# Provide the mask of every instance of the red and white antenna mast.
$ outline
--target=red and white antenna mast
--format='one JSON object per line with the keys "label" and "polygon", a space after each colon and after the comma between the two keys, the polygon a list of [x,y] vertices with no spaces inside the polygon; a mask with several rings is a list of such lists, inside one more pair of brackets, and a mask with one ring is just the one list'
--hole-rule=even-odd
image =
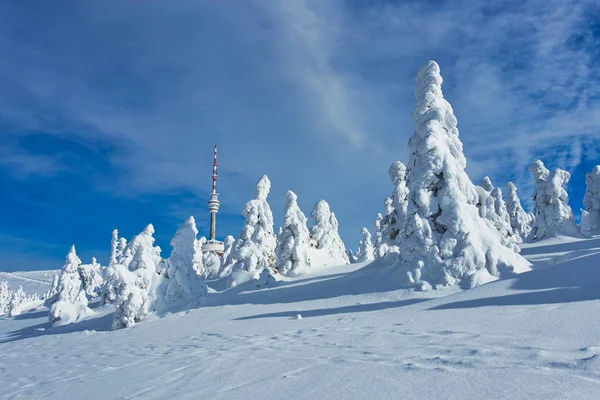
{"label": "red and white antenna mast", "polygon": [[[218,199],[217,186],[217,145],[215,145],[214,148],[213,175],[212,173],[212,191],[208,203],[208,207],[210,214],[210,231],[209,242],[207,242],[207,251],[210,243],[216,244],[216,216],[219,210],[220,204]],[[221,242],[218,242],[221,248],[223,246]],[[211,251],[214,250],[218,251],[218,249],[210,249]]]}

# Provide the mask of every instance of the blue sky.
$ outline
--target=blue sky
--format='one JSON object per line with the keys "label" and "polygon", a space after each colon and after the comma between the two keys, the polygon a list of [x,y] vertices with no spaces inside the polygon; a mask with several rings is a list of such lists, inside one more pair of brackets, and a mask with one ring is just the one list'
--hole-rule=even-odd
{"label": "blue sky", "polygon": [[585,188],[585,175],[598,161],[600,134],[600,8],[591,1],[543,0],[492,2],[287,0],[46,2],[0,2],[0,270],[59,268],[72,242],[84,260],[94,255],[106,263],[112,229],[116,227],[129,239],[151,221],[156,226],[158,242],[168,256],[170,237],[187,215],[196,216],[201,234],[207,231],[206,201],[210,186],[212,144],[219,144],[221,207],[218,236],[240,233],[240,211],[261,174],[268,174],[273,183],[270,201],[277,224],[282,214],[284,191],[294,190],[306,215],[320,198],[325,198],[338,216],[342,238],[353,248],[362,226],[370,226],[392,189],[386,170],[394,160],[407,161],[407,141],[413,131],[414,77],[419,66],[431,58],[439,62],[444,79],[443,92],[455,110],[471,177],[476,184],[486,174],[501,188],[513,179],[526,206],[533,187],[526,166],[539,157],[551,168],[560,167],[574,173],[569,189],[573,209],[578,213]]}

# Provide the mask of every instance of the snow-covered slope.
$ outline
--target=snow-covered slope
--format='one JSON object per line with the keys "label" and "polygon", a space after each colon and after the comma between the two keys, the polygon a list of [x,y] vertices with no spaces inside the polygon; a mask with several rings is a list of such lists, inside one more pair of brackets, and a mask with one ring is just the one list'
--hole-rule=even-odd
{"label": "snow-covered slope", "polygon": [[222,293],[211,290],[202,307],[160,318],[154,317],[129,329],[110,331],[112,309],[98,307],[93,318],[68,326],[51,328],[47,321],[47,310],[38,310],[0,321],[0,399],[48,399],[81,398],[92,399],[305,399],[395,399],[595,399],[600,391],[600,238],[577,241],[558,239],[524,247],[523,254],[534,263],[536,270],[464,291],[453,289],[423,292],[396,289],[398,279],[391,268],[356,264],[332,268],[282,282],[275,287],[257,290],[240,287]]}
{"label": "snow-covered slope", "polygon": [[60,275],[60,270],[48,270],[44,271],[36,271],[14,272],[0,272],[0,281],[7,281],[10,289],[15,290],[21,285],[23,289],[27,294],[39,293],[37,294],[43,294],[51,288],[53,278],[55,274]]}

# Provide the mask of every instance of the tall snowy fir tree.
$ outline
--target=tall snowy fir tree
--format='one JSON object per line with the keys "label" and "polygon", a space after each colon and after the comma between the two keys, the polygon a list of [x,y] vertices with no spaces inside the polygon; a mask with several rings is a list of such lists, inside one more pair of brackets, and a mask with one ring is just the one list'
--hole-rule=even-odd
{"label": "tall snowy fir tree", "polygon": [[221,265],[221,269],[218,276],[220,278],[227,276],[231,273],[231,268],[235,262],[234,260],[230,260],[230,256],[233,248],[233,244],[235,243],[235,239],[232,235],[228,235],[224,241],[224,250],[220,261]]}
{"label": "tall snowy fir tree", "polygon": [[262,272],[274,273],[276,260],[275,255],[276,239],[274,234],[273,217],[267,198],[270,191],[271,184],[266,174],[257,183],[255,190],[255,198],[247,203],[242,211],[246,220],[241,232],[235,242],[227,264],[231,264],[231,273],[228,286],[236,286],[251,279],[258,279]]}
{"label": "tall snowy fir tree", "polygon": [[356,256],[356,262],[361,263],[373,261],[375,257],[374,254],[374,250],[371,238],[370,232],[364,226],[361,231],[362,238],[359,242],[357,251]]}
{"label": "tall snowy fir tree", "polygon": [[423,290],[429,285],[445,285],[458,283],[464,287],[470,287],[506,275],[530,269],[530,264],[510,247],[506,247],[498,232],[490,222],[480,217],[477,207],[478,193],[465,171],[466,163],[458,133],[457,122],[451,106],[443,97],[441,88],[442,80],[437,62],[430,61],[420,69],[417,76],[416,105],[413,115],[415,130],[409,142],[409,172],[407,177],[409,192],[408,221],[403,234],[403,246],[398,267],[406,273],[406,283]]}
{"label": "tall snowy fir tree", "polygon": [[206,279],[213,279],[217,277],[221,269],[221,260],[219,256],[214,252],[212,251],[202,252],[202,261],[204,269],[202,276]]}
{"label": "tall snowy fir tree", "polygon": [[564,188],[568,183],[571,175],[566,171],[557,168],[551,172],[545,167],[542,161],[536,160],[529,167],[529,171],[535,182],[535,188],[533,198],[535,204],[534,208],[535,222],[531,234],[532,240],[539,240],[544,238],[562,234],[571,236],[575,236],[579,235],[579,229],[575,222],[573,213],[568,203],[569,199],[566,191]]}
{"label": "tall snowy fir tree", "polygon": [[485,176],[481,181],[479,185],[482,188],[490,195],[495,188],[492,183],[490,178],[487,176]]}
{"label": "tall snowy fir tree", "polygon": [[197,233],[198,233],[194,217],[190,216],[178,229],[170,243],[172,247],[171,254],[166,263],[167,267],[166,273],[168,280],[164,297],[165,302],[169,303],[186,304],[198,299],[207,293],[207,288],[203,278],[197,274],[198,257],[196,250]]}
{"label": "tall snowy fir tree", "polygon": [[288,190],[284,195],[286,202],[284,216],[284,220],[277,238],[277,246],[276,250],[277,258],[277,269],[282,275],[293,276],[297,276],[306,273],[311,268],[311,263],[309,258],[310,244],[310,235],[306,224],[307,220],[297,203],[297,195],[293,192]]}
{"label": "tall snowy fir tree", "polygon": [[112,233],[111,246],[111,250],[109,262],[109,265],[115,264],[117,263],[118,255],[118,249],[119,243],[118,230],[114,229]]}
{"label": "tall snowy fir tree", "polygon": [[388,174],[394,186],[394,190],[391,197],[386,199],[384,203],[385,218],[379,223],[381,232],[381,239],[380,243],[375,242],[375,254],[376,258],[383,258],[384,264],[391,264],[395,262],[400,252],[400,245],[402,238],[401,232],[403,231],[407,221],[408,189],[406,185],[406,167],[401,161],[396,161],[388,168]]}
{"label": "tall snowy fir tree", "polygon": [[76,254],[75,246],[72,246],[66,257],[66,262],[62,269],[59,279],[57,293],[51,302],[49,320],[56,324],[66,324],[75,322],[93,312],[88,307],[88,301],[83,284],[78,269],[82,262]]}
{"label": "tall snowy fir tree", "polygon": [[102,287],[104,283],[102,267],[97,261],[95,257],[92,257],[92,260],[90,264],[81,264],[78,269],[83,285],[86,295],[93,299],[97,297],[101,294]]}
{"label": "tall snowy fir tree", "polygon": [[[383,243],[383,237],[386,226],[384,217],[381,213],[377,213],[375,222],[373,226],[375,239],[373,243],[374,249],[375,258],[382,258],[387,251],[387,245]],[[351,258],[347,249],[348,258],[349,256],[350,263],[353,263],[354,254]]]}
{"label": "tall snowy fir tree", "polygon": [[310,228],[312,253],[317,261],[321,264],[333,266],[333,265],[348,264],[349,260],[347,255],[345,246],[339,235],[338,228],[338,222],[334,214],[330,209],[329,204],[324,200],[320,200],[315,206],[311,214],[315,224]]}
{"label": "tall snowy fir tree", "polygon": [[7,315],[9,312],[9,308],[11,295],[10,291],[8,287],[8,282],[6,281],[0,281],[0,316]]}
{"label": "tall snowy fir tree", "polygon": [[581,231],[584,235],[591,235],[600,233],[600,165],[596,165],[593,169],[591,173],[586,174],[586,190],[583,202],[585,208],[582,212],[580,225]]}
{"label": "tall snowy fir tree", "polygon": [[146,318],[155,308],[155,302],[158,296],[157,289],[162,287],[161,282],[161,276],[156,272],[161,261],[160,254],[160,248],[154,246],[155,240],[153,236],[155,231],[153,225],[149,224],[143,231],[132,239],[124,250],[119,264],[116,265],[115,273],[119,276],[119,283],[116,287],[116,301],[117,307],[113,322],[113,329],[129,327]]}
{"label": "tall snowy fir tree", "polygon": [[534,221],[534,215],[526,212],[523,208],[520,200],[517,194],[517,188],[512,182],[508,182],[508,193],[506,207],[513,233],[519,237],[521,242],[529,237]]}

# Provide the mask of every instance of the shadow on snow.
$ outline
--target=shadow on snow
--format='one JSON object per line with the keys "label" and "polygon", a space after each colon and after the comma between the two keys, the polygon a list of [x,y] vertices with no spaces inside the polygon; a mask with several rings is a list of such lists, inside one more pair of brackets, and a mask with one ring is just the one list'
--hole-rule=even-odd
{"label": "shadow on snow", "polygon": [[334,308],[290,311],[269,313],[255,315],[237,318],[233,320],[247,320],[265,318],[274,318],[283,317],[294,318],[298,313],[304,318],[339,314],[350,313],[355,313],[376,311],[393,308],[398,308],[430,300],[427,298],[416,298],[404,300],[363,304],[359,304]]}
{"label": "shadow on snow", "polygon": [[591,256],[578,258],[558,265],[524,273],[508,279],[512,282],[511,289],[530,292],[518,293],[494,297],[487,297],[444,304],[431,308],[433,310],[472,308],[490,306],[525,305],[553,304],[596,300],[600,299],[600,259],[600,255],[596,254]]}

